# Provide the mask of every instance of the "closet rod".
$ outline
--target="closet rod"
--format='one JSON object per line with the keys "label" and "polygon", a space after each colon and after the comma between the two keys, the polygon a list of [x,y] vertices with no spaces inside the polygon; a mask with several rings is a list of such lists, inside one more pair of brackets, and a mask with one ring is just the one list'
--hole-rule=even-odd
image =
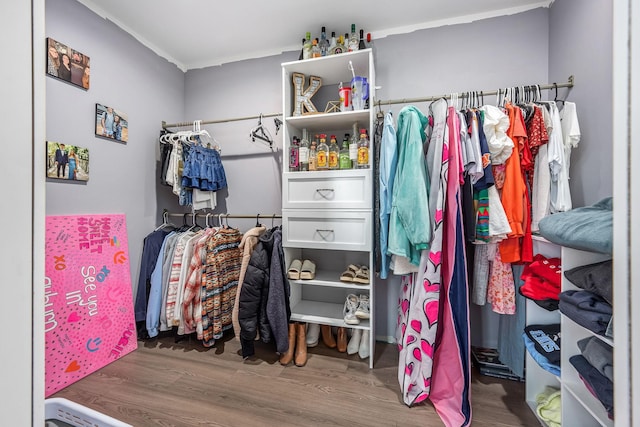
{"label": "closet rod", "polygon": [[[402,104],[407,104],[434,101],[442,98],[449,99],[452,94],[415,98],[407,98],[391,100],[380,100],[376,101],[377,105]],[[223,123],[263,118],[283,116],[283,112],[276,113],[264,114],[232,118],[213,120],[205,120],[199,122],[203,125]],[[572,74],[565,83],[556,83],[544,85],[539,85],[539,90],[547,90],[561,88],[572,88],[574,85],[574,77]],[[194,122],[189,122],[167,123],[162,120],[162,128],[166,130],[167,128],[192,126]],[[490,96],[497,95],[499,91],[503,92],[504,88],[498,90],[482,91],[482,95]],[[465,98],[468,92],[458,92],[457,95],[461,98]],[[521,85],[516,87],[529,87],[533,85]],[[468,91],[471,92],[481,92],[479,91]]]}
{"label": "closet rod", "polygon": [[[407,104],[425,102],[433,101],[444,98],[449,100],[453,94],[448,94],[446,95],[433,96],[417,98],[407,98],[383,101],[381,100],[375,103],[379,105],[400,104]],[[540,90],[547,90],[559,88],[572,88],[574,85],[574,77],[572,74],[565,83],[556,83],[538,86]],[[482,96],[486,96],[497,95],[499,91],[504,94],[505,90],[503,87],[502,89],[489,91],[482,91]],[[466,92],[452,93],[463,99],[466,97],[469,92],[474,93],[480,93],[480,91],[470,91]],[[527,87],[531,87],[532,85],[522,85],[518,86],[512,86],[518,88]]]}
{"label": "closet rod", "polygon": [[226,219],[226,218],[239,219],[254,219],[258,218],[273,219],[281,219],[283,215],[273,214],[258,214],[254,215],[242,214],[236,214],[214,213],[193,213],[189,212],[183,213],[171,213],[167,212],[166,215],[170,217],[192,217],[195,215],[196,218],[206,218],[208,214],[210,218],[220,217]]}
{"label": "closet rod", "polygon": [[[204,120],[200,121],[200,125],[214,124],[223,123],[256,119],[274,117],[282,116],[282,113],[270,113],[268,114],[264,114],[232,118],[225,119],[211,120]],[[162,120],[162,128],[166,130],[167,128],[176,127],[181,127],[192,126],[194,122],[187,122],[169,123],[169,124]]]}

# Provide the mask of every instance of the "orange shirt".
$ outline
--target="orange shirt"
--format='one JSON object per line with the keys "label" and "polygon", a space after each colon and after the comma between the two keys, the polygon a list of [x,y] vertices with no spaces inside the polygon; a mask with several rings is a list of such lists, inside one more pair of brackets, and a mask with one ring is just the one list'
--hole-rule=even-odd
{"label": "orange shirt", "polygon": [[505,240],[501,241],[499,245],[500,253],[503,262],[508,263],[520,262],[521,258],[521,245],[520,238],[524,236],[526,226],[525,217],[529,216],[526,212],[527,203],[525,182],[522,173],[520,161],[520,150],[526,142],[527,135],[521,111],[511,104],[507,104],[506,109],[509,117],[510,125],[506,134],[512,139],[514,146],[512,153],[505,163],[505,180],[501,196],[501,201],[512,231]]}

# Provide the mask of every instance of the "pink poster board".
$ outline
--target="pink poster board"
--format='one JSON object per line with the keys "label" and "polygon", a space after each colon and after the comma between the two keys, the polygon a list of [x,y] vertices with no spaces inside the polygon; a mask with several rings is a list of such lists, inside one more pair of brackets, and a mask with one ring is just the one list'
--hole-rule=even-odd
{"label": "pink poster board", "polygon": [[50,216],[46,217],[45,314],[45,393],[46,397],[90,374],[137,348],[137,340],[133,308],[125,214],[107,215]]}

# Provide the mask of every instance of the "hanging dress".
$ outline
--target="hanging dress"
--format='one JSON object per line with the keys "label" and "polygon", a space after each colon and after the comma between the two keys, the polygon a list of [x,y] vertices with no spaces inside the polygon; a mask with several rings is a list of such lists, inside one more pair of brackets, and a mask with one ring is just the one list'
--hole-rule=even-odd
{"label": "hanging dress", "polygon": [[449,107],[447,122],[450,132],[448,151],[448,177],[443,187],[446,191],[446,195],[442,231],[441,272],[442,282],[440,298],[441,302],[435,353],[433,359],[433,370],[430,399],[443,422],[448,427],[460,427],[469,425],[471,421],[470,387],[471,377],[470,345],[468,293],[465,248],[463,232],[460,189],[463,182],[463,169],[460,156],[459,125],[458,117],[453,107]]}
{"label": "hanging dress", "polygon": [[429,204],[434,210],[434,214],[431,218],[431,236],[430,249],[421,251],[419,273],[403,276],[401,285],[402,291],[399,303],[399,312],[397,338],[400,353],[399,357],[398,376],[404,403],[410,406],[428,399],[430,393],[434,351],[438,320],[441,276],[441,253],[443,230],[443,221],[449,154],[445,139],[446,102],[437,101],[432,105],[433,117],[433,128],[427,154],[427,162],[430,168],[430,185]]}

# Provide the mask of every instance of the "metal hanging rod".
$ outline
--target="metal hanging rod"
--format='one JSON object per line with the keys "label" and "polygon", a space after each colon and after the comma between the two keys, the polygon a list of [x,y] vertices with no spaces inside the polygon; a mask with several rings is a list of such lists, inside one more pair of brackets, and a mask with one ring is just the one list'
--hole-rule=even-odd
{"label": "metal hanging rod", "polygon": [[[433,101],[444,98],[450,100],[452,94],[417,98],[408,98],[389,100],[385,101],[381,100],[375,103],[381,105],[398,104],[407,104]],[[541,90],[547,90],[561,88],[572,88],[574,85],[574,76],[570,75],[566,83],[556,83],[544,85],[528,85],[512,86],[519,88],[538,88]],[[465,98],[468,93],[480,93],[484,96],[496,95],[505,93],[505,89],[497,89],[499,90],[483,91],[473,91],[453,93],[453,95],[456,95],[461,98]]]}
{"label": "metal hanging rod", "polygon": [[[381,105],[398,104],[407,104],[434,101],[442,98],[449,99],[452,94],[415,98],[407,98],[388,100],[379,100],[375,103]],[[282,112],[263,114],[232,118],[213,120],[203,120],[199,122],[203,125],[223,123],[257,119],[261,118],[276,117],[283,116]],[[512,87],[536,87],[542,90],[546,90],[562,88],[572,88],[574,85],[574,77],[572,74],[565,83],[556,83],[544,85],[521,85]],[[473,91],[452,93],[461,98],[465,98],[469,92],[474,93],[481,92],[483,96],[491,96],[499,93],[504,93],[504,89],[498,89],[487,91]],[[194,121],[190,122],[167,123],[162,121],[162,129],[178,127],[192,126]]]}
{"label": "metal hanging rod", "polygon": [[[200,121],[200,125],[215,124],[256,119],[282,116],[282,113],[270,113],[268,114],[261,114],[257,115],[215,120],[204,120]],[[193,125],[193,121],[191,122],[166,123],[165,121],[162,121],[162,128],[164,129],[176,127],[184,127]]]}
{"label": "metal hanging rod", "polygon": [[208,216],[212,218],[219,217],[226,219],[226,218],[239,219],[255,219],[259,218],[272,219],[281,219],[283,215],[275,214],[258,214],[254,215],[242,214],[211,213],[193,213],[189,212],[185,213],[173,213],[165,211],[163,214],[169,217],[179,217],[186,218],[188,217],[205,218]]}

